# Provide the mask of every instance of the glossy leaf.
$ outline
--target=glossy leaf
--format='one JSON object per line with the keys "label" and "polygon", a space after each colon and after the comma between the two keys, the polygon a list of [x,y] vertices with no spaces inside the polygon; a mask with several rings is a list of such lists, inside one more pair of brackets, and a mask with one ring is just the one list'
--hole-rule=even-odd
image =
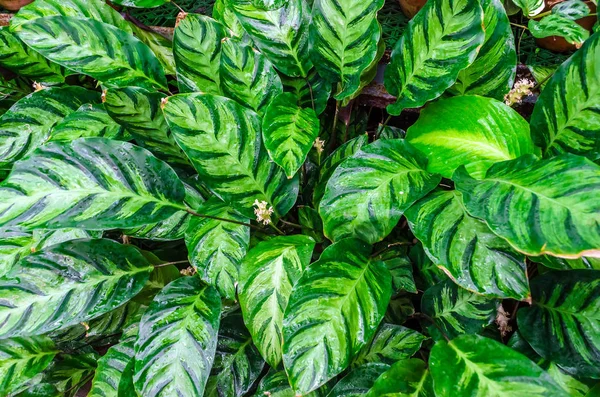
{"label": "glossy leaf", "polygon": [[[269,397],[296,397],[296,393],[292,389],[289,384],[285,371],[278,371],[270,369],[266,376],[261,379],[255,396],[263,396],[268,393]],[[303,397],[324,397],[327,393],[322,391],[323,388],[303,395]]]}
{"label": "glossy leaf", "polygon": [[0,337],[36,335],[64,328],[82,321],[87,321],[116,308],[128,301],[142,289],[153,268],[134,247],[121,245],[110,240],[89,240],[84,239],[64,242],[25,257],[0,281],[0,300],[7,303],[0,307]]}
{"label": "glossy leaf", "polygon": [[149,47],[155,55],[162,66],[166,75],[176,75],[176,66],[173,51],[173,44],[172,40],[155,31],[150,28],[150,30],[144,29],[133,24],[131,27],[136,38],[137,38]]}
{"label": "glossy leaf", "polygon": [[99,357],[96,352],[92,351],[85,353],[60,354],[50,365],[45,371],[42,382],[52,385],[57,392],[57,395],[61,397],[75,397],[79,390],[84,386],[83,382],[91,379],[97,366],[97,362]]}
{"label": "glossy leaf", "polygon": [[157,295],[143,316],[140,324],[139,335],[135,345],[135,388],[141,395],[150,397],[162,395],[202,395],[213,363],[217,344],[217,335],[220,321],[221,305],[219,295],[213,287],[203,285],[198,277],[183,277],[170,283]]}
{"label": "glossy leaf", "polygon": [[600,167],[585,158],[568,154],[559,157],[538,161],[531,155],[493,165],[481,181],[474,180],[461,168],[454,174],[457,190],[463,194],[463,200],[466,208],[473,216],[484,219],[494,233],[506,239],[516,249],[528,255],[550,254],[566,258],[576,258],[580,256],[599,256],[600,234],[597,228],[600,218],[600,191],[597,187],[600,182]]}
{"label": "glossy leaf", "polygon": [[331,84],[327,82],[319,76],[314,67],[308,74],[306,78],[294,78],[282,76],[282,81],[284,92],[290,92],[295,95],[298,105],[305,108],[312,108],[318,116],[325,110],[331,93]]}
{"label": "glossy leaf", "polygon": [[102,138],[82,138],[72,142],[58,143],[49,143],[40,148],[26,159],[16,163],[11,174],[0,186],[0,224],[6,226],[19,226],[23,228],[42,228],[55,229],[69,227],[79,227],[90,230],[98,230],[136,226],[159,221],[168,217],[177,210],[183,208],[184,188],[174,171],[165,163],[157,159],[145,150],[128,143],[109,140]]}
{"label": "glossy leaf", "polygon": [[541,263],[545,266],[552,269],[560,270],[583,269],[591,269],[600,270],[600,258],[586,257],[582,257],[575,259],[571,259],[559,258],[548,255],[538,257],[534,257],[533,260]]}
{"label": "glossy leaf", "polygon": [[113,0],[112,3],[128,7],[145,8],[152,8],[160,6],[166,4],[170,2],[170,0]]}
{"label": "glossy leaf", "polygon": [[261,242],[254,247],[245,258],[242,265],[239,289],[239,299],[245,323],[253,337],[254,342],[265,359],[275,369],[282,360],[282,331],[284,315],[293,287],[309,264],[315,243],[312,238],[301,235],[281,236]]}
{"label": "glossy leaf", "polygon": [[123,127],[115,122],[106,111],[103,104],[84,104],[76,111],[68,115],[61,121],[52,128],[49,138],[50,141],[71,141],[78,138],[95,137],[101,137],[118,140],[123,140],[125,131]]}
{"label": "glossy leaf", "polygon": [[569,43],[581,46],[583,43],[589,36],[589,31],[574,21],[556,14],[550,14],[537,21],[531,18],[528,23],[528,27],[533,37],[538,38],[542,38],[554,36],[558,36],[564,38]]}
{"label": "glossy leaf", "polygon": [[590,8],[588,6],[584,1],[578,0],[568,0],[557,4],[551,9],[552,13],[569,19],[576,20],[588,16],[590,12]]}
{"label": "glossy leaf", "polygon": [[338,242],[326,248],[318,261],[313,263],[303,274],[294,287],[284,316],[283,337],[283,360],[292,388],[298,393],[304,394],[316,389],[345,369],[350,363],[353,356],[369,342],[383,316],[391,295],[391,276],[383,263],[369,258],[371,247],[359,240],[350,238]]}
{"label": "glossy leaf", "polygon": [[227,28],[231,35],[240,39],[244,42],[249,42],[250,40],[248,35],[243,28],[234,11],[232,5],[228,0],[215,0],[213,7],[212,16],[213,18]]}
{"label": "glossy leaf", "polygon": [[136,336],[125,338],[117,344],[109,348],[105,355],[98,360],[98,367],[95,374],[89,396],[92,397],[116,397],[122,395],[120,388],[120,383],[123,378],[125,369],[130,362],[134,362],[134,347]]}
{"label": "glossy leaf", "polygon": [[600,270],[571,270],[567,272],[554,271],[543,274],[533,279],[531,283],[533,306],[519,309],[517,318],[520,333],[541,357],[557,363],[563,369],[572,374],[584,377],[600,378],[600,338],[597,331],[600,326]]}
{"label": "glossy leaf", "polygon": [[386,108],[390,114],[399,115],[403,109],[423,106],[425,103],[438,97],[455,82],[460,71],[473,63],[484,41],[483,14],[477,0],[464,0],[450,1],[435,0],[427,2],[423,8],[409,23],[402,36],[395,46],[385,73],[385,86],[389,93],[397,97],[396,102]]}
{"label": "glossy leaf", "polygon": [[338,382],[327,396],[328,397],[361,397],[366,395],[380,375],[384,373],[389,367],[389,365],[380,363],[368,363],[356,368],[352,370]]}
{"label": "glossy leaf", "polygon": [[424,290],[448,278],[446,274],[439,268],[435,264],[426,253],[421,242],[420,241],[410,249],[409,256],[417,272],[415,276],[415,283],[419,288]]}
{"label": "glossy leaf", "polygon": [[382,363],[391,365],[397,361],[407,359],[413,355],[420,349],[422,344],[427,338],[418,332],[400,325],[390,324],[382,324],[369,345],[364,347],[354,360],[352,365],[361,365],[367,363]]}
{"label": "glossy leaf", "polygon": [[441,178],[425,171],[427,160],[422,154],[403,140],[379,140],[369,145],[365,146],[338,166],[328,182],[323,198],[320,203],[319,211],[323,220],[325,236],[335,241],[348,237],[358,237],[370,243],[374,243],[386,237],[397,224],[403,212],[412,204],[433,189],[439,182]]}
{"label": "glossy leaf", "polygon": [[396,250],[391,249],[385,252],[380,258],[389,270],[392,276],[393,295],[404,292],[408,292],[416,294],[417,292],[413,276],[413,270],[411,261],[402,249]]}
{"label": "glossy leaf", "polygon": [[[146,307],[132,300],[116,309],[109,312],[88,322],[87,324],[86,335],[87,338],[104,337],[118,334],[140,321],[142,315],[146,309]],[[152,276],[156,275],[154,273],[159,271],[159,269],[154,269]],[[139,295],[135,297],[138,299]]]}
{"label": "glossy leaf", "polygon": [[540,13],[544,10],[545,6],[544,0],[513,0],[515,5],[522,9],[524,15],[528,17],[532,17]]}
{"label": "glossy leaf", "polygon": [[405,359],[397,362],[393,365],[377,379],[372,387],[365,397],[431,397],[435,396],[433,389],[433,382],[426,365],[422,360],[416,359]]}

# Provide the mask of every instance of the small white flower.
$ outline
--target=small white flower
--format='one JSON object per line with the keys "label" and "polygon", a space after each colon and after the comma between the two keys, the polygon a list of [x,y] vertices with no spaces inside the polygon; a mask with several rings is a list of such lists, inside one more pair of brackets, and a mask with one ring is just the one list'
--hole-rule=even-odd
{"label": "small white flower", "polygon": [[509,325],[510,317],[509,313],[507,313],[504,309],[502,305],[500,305],[497,310],[496,323],[498,325],[498,329],[499,329],[502,336],[506,336],[508,332],[512,331],[512,327]]}
{"label": "small white flower", "polygon": [[255,200],[253,205],[258,208],[253,209],[259,223],[261,222],[265,225],[269,225],[271,222],[271,215],[274,211],[273,207],[267,208],[268,203],[265,201],[261,201]]}
{"label": "small white flower", "polygon": [[313,145],[319,154],[321,154],[324,150],[325,141],[317,137]]}
{"label": "small white flower", "polygon": [[535,85],[534,81],[527,79],[521,79],[515,83],[513,89],[509,93],[505,95],[505,102],[509,107],[515,104],[521,102],[522,98],[532,94],[531,90],[532,90]]}

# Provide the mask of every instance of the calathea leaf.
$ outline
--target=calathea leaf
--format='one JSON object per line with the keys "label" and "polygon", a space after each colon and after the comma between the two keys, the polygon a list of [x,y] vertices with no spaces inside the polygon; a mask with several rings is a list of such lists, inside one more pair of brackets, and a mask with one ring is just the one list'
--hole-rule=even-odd
{"label": "calathea leaf", "polygon": [[9,168],[17,160],[30,153],[46,141],[54,124],[60,121],[65,117],[76,110],[84,103],[99,101],[99,94],[79,87],[70,87],[66,88],[54,88],[44,89],[33,93],[21,99],[10,108],[0,119],[0,168]]}
{"label": "calathea leaf", "polygon": [[30,338],[14,337],[16,338],[3,339],[0,345],[0,394],[5,395],[9,395],[20,388],[28,381],[43,371],[50,363],[58,352],[52,340],[44,336],[36,336]]}
{"label": "calathea leaf", "polygon": [[544,0],[513,0],[514,4],[518,6],[518,7],[522,9],[524,15],[528,17],[532,17],[540,13],[545,8],[545,4]]}
{"label": "calathea leaf", "polygon": [[600,270],[586,270],[554,271],[548,272],[533,279],[531,283],[533,306],[519,309],[517,317],[520,333],[541,357],[557,363],[560,367],[571,374],[583,377],[600,378],[600,337],[597,331],[600,326]]}
{"label": "calathea leaf", "polygon": [[528,27],[532,35],[537,38],[543,38],[551,36],[559,36],[564,38],[569,43],[581,46],[585,40],[589,37],[589,31],[574,21],[556,14],[550,14],[537,21],[531,18],[528,23]]}
{"label": "calathea leaf", "polygon": [[79,227],[90,230],[98,230],[138,226],[166,219],[178,210],[183,209],[184,187],[174,171],[165,163],[157,159],[147,151],[128,143],[109,140],[104,138],[81,138],[72,142],[58,143],[52,142],[44,145],[26,159],[16,163],[9,177],[0,186],[0,225],[55,229],[69,227]]}
{"label": "calathea leaf", "polygon": [[[259,383],[257,391],[255,395],[258,396],[266,396],[268,392],[268,397],[295,397],[296,393],[290,387],[286,373],[282,370],[278,371],[270,369],[266,376],[262,378]],[[303,395],[303,397],[324,397],[327,393],[325,387]]]}
{"label": "calathea leaf", "polygon": [[393,50],[390,62],[385,71],[385,86],[389,93],[397,97],[397,102],[386,107],[390,114],[399,115],[403,109],[420,107],[429,101],[438,97],[457,80],[459,72],[471,64],[475,59],[484,39],[482,10],[477,0],[463,0],[451,1],[435,0],[427,2],[423,8],[411,21]]}
{"label": "calathea leaf", "polygon": [[248,42],[251,41],[234,12],[232,5],[228,0],[215,0],[213,8],[212,17],[217,21],[227,28],[231,35],[240,39],[244,42]]}
{"label": "calathea leaf", "polygon": [[282,216],[286,214],[296,201],[298,186],[298,178],[287,180],[283,171],[270,161],[262,142],[259,116],[253,112],[231,100],[217,96],[197,94],[181,94],[170,97],[164,109],[165,115],[175,139],[191,160],[201,179],[216,195],[232,205],[234,209],[249,217],[253,216],[252,206],[255,200],[265,201],[274,208],[275,215]]}
{"label": "calathea leaf", "polygon": [[133,32],[135,36],[149,47],[155,55],[163,67],[166,74],[169,75],[176,75],[176,68],[173,50],[173,42],[162,35],[151,30],[143,29],[135,25],[132,25]]}
{"label": "calathea leaf", "polygon": [[55,396],[68,397],[75,397],[77,393],[92,376],[97,367],[98,353],[92,351],[87,353],[71,354],[59,354],[44,372],[42,382],[52,385],[58,392]]}
{"label": "calathea leaf", "polygon": [[548,255],[536,257],[531,258],[533,261],[541,263],[545,266],[552,269],[560,270],[583,269],[591,269],[600,270],[600,258],[586,257],[582,257],[575,259],[570,259],[560,258]]}
{"label": "calathea leaf", "polygon": [[180,20],[174,32],[173,49],[176,65],[178,82],[181,92],[200,92],[217,95],[221,94],[220,79],[221,43],[227,35],[224,26],[213,19],[199,14],[186,14],[184,18]]}
{"label": "calathea leaf", "polygon": [[392,286],[394,295],[404,292],[408,292],[416,294],[417,290],[414,282],[412,264],[404,249],[399,249],[395,250],[393,249],[385,252],[380,258],[385,264],[392,276]]}
{"label": "calathea leaf", "polygon": [[218,397],[222,396],[241,397],[248,391],[260,375],[265,363],[256,347],[254,346],[252,338],[245,327],[240,313],[234,313],[225,317],[221,322],[215,360],[206,389],[205,396],[210,397]]}
{"label": "calathea leaf", "polygon": [[399,361],[394,364],[375,381],[374,384],[365,397],[430,397],[434,395],[432,378],[427,368],[426,363],[418,359],[405,359]]}
{"label": "calathea leaf", "polygon": [[[124,87],[132,85],[147,88],[167,89],[167,84],[163,69],[153,53],[147,46],[132,35],[113,26],[94,20],[60,16],[54,16],[35,19],[20,26],[18,36],[30,47],[52,61],[76,72],[88,75],[100,81],[108,87]],[[85,44],[81,41],[81,37],[94,38],[85,40]]]}
{"label": "calathea leaf", "polygon": [[528,358],[496,341],[477,335],[463,335],[449,342],[441,340],[436,343],[431,352],[430,361],[430,368],[434,383],[435,395],[443,397],[470,395],[475,396],[543,396],[552,397],[557,396],[564,397],[568,395],[554,382],[550,376]]}
{"label": "calathea leaf", "polygon": [[597,127],[600,122],[600,115],[597,110],[600,102],[600,78],[595,71],[595,66],[600,55],[600,34],[596,34],[584,43],[583,47],[558,68],[542,92],[534,108],[531,118],[531,126],[532,136],[536,144],[541,147],[546,156],[552,156],[567,152],[586,156],[593,160],[600,158],[600,138],[597,132]]}
{"label": "calathea leaf", "polygon": [[354,238],[348,238],[333,244],[324,250],[319,260],[308,267],[293,288],[284,316],[283,337],[283,360],[292,388],[298,393],[304,394],[316,389],[345,369],[356,354],[370,341],[383,317],[391,295],[391,277],[383,262],[369,258],[371,247],[362,241]]}
{"label": "calathea leaf", "polygon": [[[468,291],[459,287],[449,280],[437,284],[425,291],[422,297],[421,308],[424,314],[430,317],[434,323],[444,335],[451,339],[462,334],[472,334],[480,332],[493,321],[496,315],[498,305],[496,301]],[[433,333],[436,339],[441,339],[437,328],[429,327],[429,331]]]}
{"label": "calathea leaf", "polygon": [[214,359],[217,343],[217,335],[220,321],[221,303],[217,291],[212,287],[203,285],[198,277],[183,277],[170,283],[157,295],[143,316],[140,325],[138,338],[135,344],[135,385],[137,392],[144,396],[175,395],[202,396]]}
{"label": "calathea leaf", "polygon": [[397,224],[402,214],[410,205],[433,189],[440,182],[441,176],[432,175],[425,171],[427,160],[422,154],[404,140],[379,140],[371,144],[363,147],[351,157],[341,163],[328,181],[324,196],[319,205],[319,211],[323,220],[325,236],[335,241],[345,237],[358,237],[370,243],[374,243],[386,237]]}
{"label": "calathea leaf", "polygon": [[293,93],[299,106],[306,108],[312,108],[318,116],[325,110],[325,109],[331,93],[331,84],[320,77],[314,68],[308,73],[307,78],[294,78],[282,76],[282,81],[284,92],[289,92]]}
{"label": "calathea leaf", "polygon": [[451,277],[455,283],[468,290],[488,296],[524,300],[530,297],[524,255],[517,252],[503,239],[494,234],[484,222],[476,218],[471,217],[464,207],[459,192],[436,190],[417,202],[405,213],[412,231],[421,242],[433,262]]}
{"label": "calathea leaf", "polygon": [[351,371],[338,382],[336,384],[327,396],[328,397],[361,397],[366,395],[380,375],[384,373],[389,367],[389,365],[380,363],[367,363],[356,368]]}
{"label": "calathea leaf", "polygon": [[217,198],[213,197],[195,210],[206,217],[193,217],[190,221],[186,234],[186,244],[189,254],[190,262],[196,269],[203,280],[217,289],[221,296],[232,300],[236,300],[236,285],[240,279],[239,274],[240,264],[247,251],[250,238],[250,228],[241,223],[249,223],[249,219],[238,213],[228,205]]}
{"label": "calathea leaf", "polygon": [[295,104],[295,96],[291,93],[283,93],[276,96],[266,108],[262,121],[262,132],[265,146],[270,156],[274,162],[283,168],[288,178],[292,178],[303,164],[320,130],[319,120],[315,112],[310,108],[301,108]]}
{"label": "calathea leaf", "polygon": [[249,1],[237,2],[232,4],[236,16],[257,47],[272,63],[279,71],[288,76],[295,77],[306,77],[312,66],[308,44],[308,31],[310,19],[310,9],[306,0],[290,0],[283,3],[281,7],[271,10],[262,9]]}
{"label": "calathea leaf", "polygon": [[523,156],[515,160],[498,163],[492,166],[480,182],[472,178],[460,167],[454,175],[457,189],[463,194],[463,200],[466,208],[473,216],[484,219],[493,232],[506,240],[519,251],[529,255],[549,254],[566,258],[576,258],[582,256],[599,256],[600,232],[597,227],[600,220],[600,191],[597,187],[600,182],[600,166],[583,157],[567,154],[558,157],[539,161],[532,155]]}
{"label": "calathea leaf", "polygon": [[241,273],[239,289],[239,299],[245,323],[249,330],[257,347],[267,362],[275,369],[282,360],[282,330],[284,313],[293,287],[309,264],[315,243],[313,239],[307,236],[297,235],[293,236],[281,236],[259,243],[248,253],[243,262]]}
{"label": "calathea leaf", "polygon": [[417,277],[415,277],[415,283],[417,287],[424,290],[448,278],[446,274],[439,268],[435,264],[426,253],[421,242],[420,241],[410,249],[409,256],[413,264],[417,271]]}
{"label": "calathea leaf", "polygon": [[552,14],[555,14],[565,18],[576,20],[588,16],[590,13],[590,9],[586,3],[580,0],[568,0],[555,5],[551,10]]}
{"label": "calathea leaf", "polygon": [[[89,395],[91,397],[116,397],[124,395],[120,389],[120,384],[123,378],[125,370],[129,363],[134,362],[134,356],[135,354],[134,347],[137,331],[131,335],[125,335],[119,343],[109,348],[107,352],[98,361],[98,366],[94,377]],[[129,396],[133,395],[133,390],[129,390]]]}
{"label": "calathea leaf", "polygon": [[[143,313],[146,309],[146,307],[135,301],[130,301],[114,310],[92,320],[87,323],[86,338],[90,338],[114,335],[122,332],[127,328],[139,322]],[[137,300],[139,297],[135,296]]]}
{"label": "calathea leaf", "polygon": [[422,344],[427,338],[418,332],[400,325],[390,324],[385,323],[380,326],[371,343],[363,348],[353,362],[353,365],[361,365],[367,363],[383,363],[391,366],[396,361],[409,358],[419,350]]}
{"label": "calathea leaf", "polygon": [[152,8],[160,6],[170,2],[170,0],[113,0],[112,3],[128,7],[147,8]]}
{"label": "calathea leaf", "polygon": [[87,137],[101,137],[118,140],[123,140],[125,132],[124,128],[113,120],[106,111],[103,104],[84,104],[76,111],[68,115],[61,121],[52,128],[49,138],[50,141],[71,141],[78,138]]}
{"label": "calathea leaf", "polygon": [[0,281],[0,300],[7,304],[0,307],[0,337],[36,335],[64,328],[82,321],[87,321],[116,308],[135,296],[143,287],[153,268],[134,247],[122,245],[110,240],[91,240],[84,239],[64,242],[25,257]]}

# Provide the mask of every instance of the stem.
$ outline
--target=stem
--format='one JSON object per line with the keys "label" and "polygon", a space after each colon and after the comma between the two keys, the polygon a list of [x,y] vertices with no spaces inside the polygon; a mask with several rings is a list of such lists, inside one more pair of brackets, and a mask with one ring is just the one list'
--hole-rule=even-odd
{"label": "stem", "polygon": [[539,82],[533,87],[532,91],[537,90],[541,87],[541,85],[545,83],[547,81],[554,75],[555,71],[552,72],[552,73],[547,76]]}
{"label": "stem", "polygon": [[165,266],[181,264],[188,263],[190,262],[187,260],[182,260],[180,261],[167,262],[157,265],[153,266],[156,268],[165,267]]}
{"label": "stem", "polygon": [[247,226],[254,229],[258,230],[262,230],[262,229],[252,224],[233,220],[219,217],[212,216],[204,214],[200,214],[188,208],[185,208],[185,211],[194,216],[222,221],[240,225]]}
{"label": "stem", "polygon": [[388,244],[386,248],[382,249],[381,250],[376,252],[375,254],[371,255],[372,258],[376,257],[379,255],[380,255],[385,252],[391,248],[395,246],[410,245],[413,243],[411,242],[395,242],[397,243]]}
{"label": "stem", "polygon": [[298,229],[301,229],[306,228],[312,230],[313,230],[312,228],[305,226],[300,225],[295,223],[286,221],[282,219],[280,219],[280,223],[281,222],[286,225],[294,227]]}
{"label": "stem", "polygon": [[186,11],[176,3],[175,2],[171,0],[170,2],[180,10],[180,12],[186,13]]}
{"label": "stem", "polygon": [[285,235],[285,233],[278,228],[277,227],[272,221],[270,224],[270,226],[274,229],[281,235]]}
{"label": "stem", "polygon": [[340,101],[336,100],[336,104],[334,117],[332,129],[331,133],[330,146],[329,148],[331,152],[334,148],[337,134],[336,133],[337,124],[339,111],[339,102]]}
{"label": "stem", "polygon": [[529,30],[528,27],[520,24],[515,24],[517,23],[510,22],[511,25],[517,27],[521,28],[525,30]]}
{"label": "stem", "polygon": [[308,77],[309,76],[305,77],[305,80],[309,89],[309,91],[311,98],[311,102],[313,111],[315,111],[315,106],[313,94],[312,86],[309,80],[308,81]]}

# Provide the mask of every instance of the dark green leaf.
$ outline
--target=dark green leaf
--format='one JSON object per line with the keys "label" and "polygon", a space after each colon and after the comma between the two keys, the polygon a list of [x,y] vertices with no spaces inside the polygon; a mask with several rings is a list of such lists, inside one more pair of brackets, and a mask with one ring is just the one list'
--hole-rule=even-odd
{"label": "dark green leaf", "polygon": [[[295,397],[297,396],[290,386],[285,371],[278,371],[270,369],[266,376],[262,378],[258,386],[257,393],[253,396],[258,397],[267,396],[267,392],[269,397]],[[321,389],[302,395],[304,397],[323,397],[327,394]]]}
{"label": "dark green leaf", "polygon": [[313,67],[306,78],[294,78],[282,76],[282,81],[284,92],[290,92],[295,95],[298,105],[305,108],[313,108],[316,114],[320,115],[325,109],[331,93],[331,84],[320,77]]}
{"label": "dark green leaf", "polygon": [[373,386],[378,377],[386,371],[389,367],[389,365],[380,363],[368,363],[356,368],[351,371],[338,382],[327,396],[328,397],[361,397],[366,395]]}
{"label": "dark green leaf", "polygon": [[372,387],[365,397],[434,397],[433,384],[432,379],[426,365],[422,360],[416,359],[405,359],[397,362],[393,365],[377,379]]}
{"label": "dark green leaf", "polygon": [[129,363],[134,362],[134,346],[136,338],[135,335],[123,339],[117,344],[108,349],[104,356],[98,360],[98,365],[88,397],[116,397],[120,395],[120,384],[123,379],[124,372]]}
{"label": "dark green leaf", "polygon": [[134,301],[130,301],[114,310],[92,320],[87,323],[86,336],[87,338],[104,337],[118,334],[133,324],[138,323],[146,308],[146,307]]}
{"label": "dark green leaf", "polygon": [[534,261],[542,263],[545,266],[552,269],[560,270],[583,269],[591,269],[600,270],[600,258],[586,257],[582,257],[575,259],[568,259],[555,257],[548,255],[536,257],[530,258]]}
{"label": "dark green leaf", "polygon": [[380,258],[389,270],[392,276],[392,285],[393,293],[396,294],[403,292],[408,292],[416,294],[417,290],[414,282],[412,264],[404,249],[393,249],[385,252]]}
{"label": "dark green leaf", "polygon": [[84,104],[76,111],[66,116],[63,120],[59,122],[52,128],[49,138],[50,141],[71,141],[78,138],[93,137],[101,137],[118,140],[126,140],[124,127],[116,123],[107,112],[103,104]]}
{"label": "dark green leaf", "polygon": [[172,0],[112,0],[112,3],[128,7],[147,8],[151,8],[160,6],[168,3]]}
{"label": "dark green leaf", "polygon": [[551,12],[562,17],[570,19],[575,20],[588,16],[590,13],[590,9],[587,4],[583,1],[579,0],[566,0],[566,1],[559,3],[552,7]]}
{"label": "dark green leaf", "polygon": [[80,389],[92,378],[97,365],[97,361],[99,357],[97,353],[92,351],[88,353],[66,354],[59,354],[46,370],[42,379],[42,382],[53,385],[58,392],[58,396],[63,397],[75,397]]}
{"label": "dark green leaf", "polygon": [[580,47],[589,36],[589,31],[574,21],[557,14],[552,14],[544,17],[538,21],[530,19],[528,23],[528,27],[533,37],[538,38],[543,38],[553,36],[563,37],[567,42]]}
{"label": "dark green leaf", "polygon": [[415,277],[417,286],[424,290],[448,278],[446,274],[439,268],[435,264],[426,253],[421,242],[419,242],[409,250],[409,256],[417,271],[419,277]]}
{"label": "dark green leaf", "polygon": [[382,363],[390,365],[399,360],[408,359],[420,349],[421,345],[427,338],[418,332],[408,328],[399,325],[383,323],[369,345],[364,347],[353,361],[353,365],[361,365],[367,363]]}

